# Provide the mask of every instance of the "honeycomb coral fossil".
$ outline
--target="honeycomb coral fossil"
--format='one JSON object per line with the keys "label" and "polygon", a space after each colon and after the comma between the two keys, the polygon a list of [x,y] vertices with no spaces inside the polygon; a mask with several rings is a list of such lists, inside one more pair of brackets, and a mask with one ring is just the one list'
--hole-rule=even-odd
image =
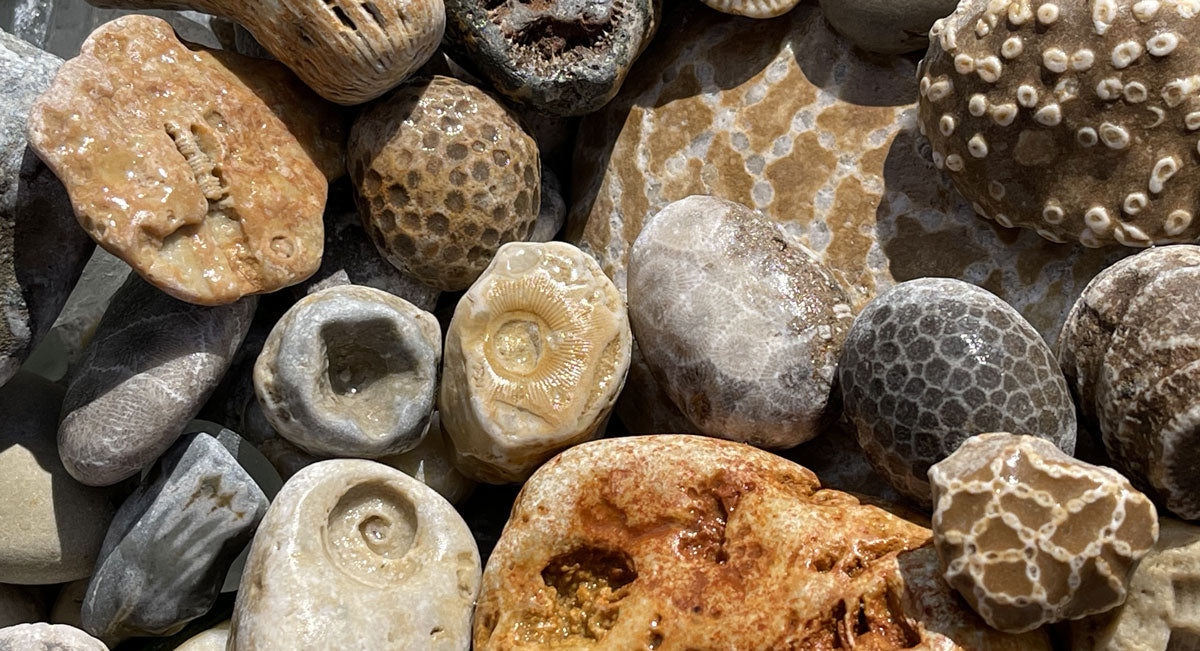
{"label": "honeycomb coral fossil", "polygon": [[1129,574],[1158,538],[1158,522],[1153,504],[1116,471],[1076,461],[1043,439],[993,432],[968,439],[954,454],[929,470],[936,504],[933,525],[936,544],[946,578],[992,627],[1011,632],[1029,631],[1043,624],[1103,612],[1124,602]]}

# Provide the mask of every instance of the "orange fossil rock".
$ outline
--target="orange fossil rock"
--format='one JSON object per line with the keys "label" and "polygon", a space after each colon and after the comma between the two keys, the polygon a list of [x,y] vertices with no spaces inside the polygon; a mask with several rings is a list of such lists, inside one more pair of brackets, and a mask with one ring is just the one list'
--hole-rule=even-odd
{"label": "orange fossil rock", "polygon": [[527,482],[485,571],[475,619],[474,647],[484,650],[566,647],[577,649],[902,649],[1049,649],[1041,631],[1014,637],[987,628],[938,576],[936,554],[927,546],[929,530],[837,491],[822,490],[813,473],[779,457],[742,444],[694,436],[667,435],[604,440],[573,447],[546,464]]}
{"label": "orange fossil rock", "polygon": [[80,56],[67,62],[33,108],[28,125],[30,144],[67,187],[79,222],[100,245],[127,262],[150,282],[180,300],[209,305],[230,303],[247,294],[269,292],[304,280],[318,268],[323,248],[323,212],[327,188],[326,173],[334,176],[338,161],[337,118],[316,96],[281,87],[296,81],[276,64],[260,61],[252,64],[231,54],[192,49],[178,40],[165,20],[136,15],[123,17],[99,27],[83,44]]}

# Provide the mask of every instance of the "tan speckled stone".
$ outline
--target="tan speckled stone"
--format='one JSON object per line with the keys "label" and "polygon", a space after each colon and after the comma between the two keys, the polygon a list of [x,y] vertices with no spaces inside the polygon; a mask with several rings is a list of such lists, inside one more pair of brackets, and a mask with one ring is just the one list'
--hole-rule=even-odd
{"label": "tan speckled stone", "polygon": [[955,453],[929,469],[936,508],[933,519],[934,539],[946,578],[990,625],[1012,633],[1033,630],[1041,625],[1110,610],[1125,601],[1130,573],[1159,537],[1154,505],[1115,470],[1075,460],[1044,439],[1001,432],[977,435],[964,442]]}
{"label": "tan speckled stone", "polygon": [[1005,650],[1050,649],[1042,631],[1012,637],[987,628],[956,596],[938,575],[936,553],[927,546],[930,531],[838,491],[822,490],[812,472],[779,457],[742,444],[701,437],[668,435],[601,440],[573,447],[544,465],[527,481],[486,569],[475,619],[475,648],[484,651],[506,649],[890,649],[903,648]]}
{"label": "tan speckled stone", "polygon": [[[30,145],[65,184],[80,223],[101,246],[124,260],[149,281],[180,300],[209,305],[230,303],[245,295],[272,291],[305,279],[318,268],[323,246],[323,212],[328,181],[317,160],[263,98],[258,87],[271,84],[272,72],[255,81],[242,81],[276,65],[256,60],[252,66],[236,55],[191,49],[179,41],[165,20],[132,14],[100,26],[83,44],[80,56],[63,64],[51,87],[35,103],[28,124]],[[332,118],[312,95],[308,119]],[[281,95],[279,101],[295,103],[303,94]]]}
{"label": "tan speckled stone", "polygon": [[465,290],[484,269],[502,243],[528,240],[539,213],[541,185],[538,147],[507,109],[478,88],[453,78],[437,76],[410,82],[362,113],[351,130],[347,161],[356,190],[356,201],[366,230],[381,253],[397,268],[430,285],[447,291]]}
{"label": "tan speckled stone", "polygon": [[[574,169],[573,200],[565,237],[594,255],[621,291],[625,290],[628,249],[647,219],[671,202],[698,193],[736,201],[779,221],[811,249],[845,287],[856,310],[895,282],[928,276],[953,277],[981,285],[1012,305],[1049,340],[1053,340],[1072,301],[1092,276],[1124,253],[1049,243],[1035,234],[1003,229],[978,218],[931,161],[929,148],[915,129],[917,86],[915,65],[909,58],[867,56],[831,30],[815,7],[805,3],[781,18],[764,21],[736,20],[687,2],[668,10],[669,38],[658,38],[635,66],[617,98],[603,110],[585,120],[579,132]],[[678,431],[682,418],[663,407],[636,358],[618,412],[631,431]]]}
{"label": "tan speckled stone", "polygon": [[1200,4],[1193,0],[1162,2],[1155,0],[963,0],[953,14],[933,24],[930,47],[920,69],[920,125],[932,144],[934,159],[979,213],[1003,225],[1030,228],[1053,242],[1078,241],[1090,247],[1116,243],[1131,246],[1193,241],[1200,235],[1200,221],[1194,220],[1200,177],[1195,172],[1200,115],[1195,68],[1200,52]]}

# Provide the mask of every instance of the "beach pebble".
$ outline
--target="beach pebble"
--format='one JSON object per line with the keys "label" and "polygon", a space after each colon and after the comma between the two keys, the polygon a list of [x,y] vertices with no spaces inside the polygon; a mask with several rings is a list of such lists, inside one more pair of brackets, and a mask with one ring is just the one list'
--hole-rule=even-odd
{"label": "beach pebble", "polygon": [[958,4],[958,0],[820,0],[821,11],[833,28],[848,38],[857,46],[867,51],[888,54],[900,54],[926,49],[929,43],[928,36],[929,31],[935,21],[953,12]]}
{"label": "beach pebble", "polygon": [[418,446],[404,453],[380,458],[379,462],[399,470],[420,481],[436,491],[452,504],[458,504],[465,500],[474,490],[476,483],[457,469],[454,464],[454,449],[441,424],[440,415],[435,411],[430,420],[428,431]]}
{"label": "beach pebble", "polygon": [[63,585],[58,594],[52,608],[49,621],[55,624],[63,624],[82,629],[82,606],[91,577],[70,582]]}
{"label": "beach pebble", "polygon": [[230,621],[225,621],[210,629],[203,631],[188,639],[174,650],[176,651],[226,651],[230,628]]}
{"label": "beach pebble", "polygon": [[58,624],[34,623],[32,624],[22,624],[0,629],[0,651],[110,651],[107,645],[81,630],[70,626]]}
{"label": "beach pebble", "polygon": [[32,587],[8,584],[0,584],[0,629],[18,624],[38,622],[45,618],[45,609],[40,597]]}

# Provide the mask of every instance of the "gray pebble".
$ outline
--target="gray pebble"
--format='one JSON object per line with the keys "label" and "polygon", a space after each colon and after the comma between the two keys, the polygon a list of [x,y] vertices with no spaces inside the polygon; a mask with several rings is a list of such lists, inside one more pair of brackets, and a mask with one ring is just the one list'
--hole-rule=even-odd
{"label": "gray pebble", "polygon": [[248,297],[229,305],[208,308],[175,300],[134,275],[117,292],[87,348],[78,372],[72,379],[65,399],[58,446],[64,464],[73,477],[89,485],[110,485],[132,476],[155,461],[176,439],[220,381],[250,325],[258,297]]}
{"label": "gray pebble", "polygon": [[434,404],[441,353],[441,331],[433,315],[396,296],[377,289],[352,285],[340,285],[310,295],[293,306],[272,330],[254,367],[254,385],[262,411],[279,434],[313,455],[378,457],[407,451],[421,443]]}
{"label": "gray pebble", "polygon": [[147,477],[119,509],[108,532],[83,602],[82,621],[86,630],[104,640],[132,636],[173,634],[189,621],[208,612],[215,601],[231,563],[248,544],[269,503],[254,480],[220,442],[205,433],[183,436],[156,464]]}
{"label": "gray pebble", "polygon": [[76,628],[60,624],[34,623],[18,625],[0,629],[0,651],[108,651],[108,647],[101,641]]}
{"label": "gray pebble", "polygon": [[541,175],[541,196],[540,209],[532,232],[528,241],[535,242],[547,242],[552,241],[564,225],[567,212],[560,181],[550,168],[543,164]]}
{"label": "gray pebble", "polygon": [[1014,309],[989,292],[965,282],[939,277],[902,282],[867,305],[853,324],[840,357],[839,376],[846,415],[855,426],[859,442],[875,469],[889,479],[897,491],[928,509],[933,505],[927,474],[929,467],[952,454],[964,440],[974,435],[1000,431],[1045,438],[1070,455],[1076,442],[1076,417],[1066,383],[1044,339]]}

